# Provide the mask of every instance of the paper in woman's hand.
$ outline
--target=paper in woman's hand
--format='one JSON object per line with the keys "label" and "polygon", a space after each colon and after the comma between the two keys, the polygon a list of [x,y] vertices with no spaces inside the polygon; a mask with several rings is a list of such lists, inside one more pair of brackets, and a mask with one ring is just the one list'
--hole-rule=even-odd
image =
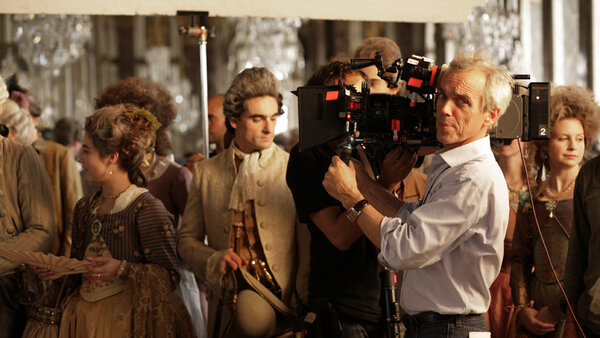
{"label": "paper in woman's hand", "polygon": [[0,256],[3,256],[17,262],[28,264],[32,266],[44,268],[53,272],[54,275],[65,275],[82,273],[87,272],[86,265],[91,264],[87,261],[83,261],[72,258],[68,258],[64,256],[58,256],[41,252],[34,252],[4,249],[0,249]]}

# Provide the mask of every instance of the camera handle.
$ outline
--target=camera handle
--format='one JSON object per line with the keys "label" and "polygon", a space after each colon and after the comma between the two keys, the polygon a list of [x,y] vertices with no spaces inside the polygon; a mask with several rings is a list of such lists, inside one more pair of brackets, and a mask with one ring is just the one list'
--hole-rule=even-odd
{"label": "camera handle", "polygon": [[341,150],[340,157],[343,162],[348,166],[352,153],[353,149],[355,145],[355,140],[354,136],[356,132],[357,128],[357,121],[348,121],[347,119],[345,126],[345,133],[346,135],[344,141],[341,146]]}
{"label": "camera handle", "polygon": [[395,271],[386,268],[385,270],[380,272],[380,276],[381,280],[384,303],[384,312],[386,323],[386,338],[396,338],[400,337],[400,327],[402,311],[399,302],[399,298],[397,292],[397,276]]}

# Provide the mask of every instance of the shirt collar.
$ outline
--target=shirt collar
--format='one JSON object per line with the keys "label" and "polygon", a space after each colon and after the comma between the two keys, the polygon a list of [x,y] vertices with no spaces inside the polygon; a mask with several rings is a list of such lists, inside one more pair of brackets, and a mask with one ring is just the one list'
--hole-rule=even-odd
{"label": "shirt collar", "polygon": [[490,145],[490,140],[489,136],[485,136],[485,137],[450,150],[446,151],[440,150],[436,153],[436,157],[439,157],[444,162],[451,167],[459,165],[483,155],[488,155],[493,156]]}

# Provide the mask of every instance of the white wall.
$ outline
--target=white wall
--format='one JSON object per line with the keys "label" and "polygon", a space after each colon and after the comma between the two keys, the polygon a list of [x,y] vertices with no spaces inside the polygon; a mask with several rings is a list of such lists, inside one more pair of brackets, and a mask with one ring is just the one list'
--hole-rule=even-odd
{"label": "white wall", "polygon": [[378,0],[374,1],[362,0],[261,0],[257,1],[239,0],[125,0],[21,0],[17,1],[3,0],[0,3],[0,13],[15,14],[86,14],[109,15],[175,15],[178,10],[195,11],[208,11],[211,16],[232,17],[250,16],[257,17],[293,17],[317,19],[407,22],[464,22],[473,7],[483,5],[486,0]]}

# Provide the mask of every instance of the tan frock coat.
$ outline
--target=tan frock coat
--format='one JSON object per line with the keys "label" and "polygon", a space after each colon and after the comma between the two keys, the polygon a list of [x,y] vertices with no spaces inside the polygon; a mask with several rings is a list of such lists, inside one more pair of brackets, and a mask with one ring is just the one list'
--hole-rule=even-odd
{"label": "tan frock coat", "polygon": [[[51,193],[47,175],[38,156],[33,148],[23,145],[0,136],[0,249],[4,249],[28,251],[49,251],[52,247],[55,234],[54,216]],[[11,272],[21,264],[0,256],[0,275]]]}
{"label": "tan frock coat", "polygon": [[[237,172],[234,161],[234,152],[231,146],[215,157],[197,163],[194,170],[193,179],[178,238],[178,252],[198,278],[207,282],[209,307],[208,324],[209,337],[212,336],[218,298],[221,294],[217,264],[229,248],[233,211],[228,209],[231,191]],[[254,203],[257,228],[267,263],[276,281],[282,290],[282,301],[293,309],[294,303],[294,283],[301,296],[307,294],[309,233],[305,225],[297,222],[296,213],[292,195],[285,181],[286,171],[289,154],[274,145],[262,151],[258,163],[260,169],[256,182],[257,191]],[[205,235],[209,244],[204,244]]]}
{"label": "tan frock coat", "polygon": [[[42,251],[46,252],[51,249],[55,234],[54,215],[52,207],[52,199],[47,176],[40,160],[34,149],[0,136],[0,249],[7,250],[16,250],[37,252]],[[15,274],[16,270],[22,263],[0,256],[0,337],[9,337],[20,336],[26,321],[24,308],[17,299],[21,291],[20,283],[22,279],[21,274]]]}
{"label": "tan frock coat", "polygon": [[55,215],[56,234],[52,250],[52,253],[69,257],[70,255],[72,243],[72,226],[75,204],[83,195],[81,179],[75,160],[71,152],[65,147],[57,143],[45,140],[41,137],[35,140],[32,145],[38,153],[47,173],[50,183]]}

